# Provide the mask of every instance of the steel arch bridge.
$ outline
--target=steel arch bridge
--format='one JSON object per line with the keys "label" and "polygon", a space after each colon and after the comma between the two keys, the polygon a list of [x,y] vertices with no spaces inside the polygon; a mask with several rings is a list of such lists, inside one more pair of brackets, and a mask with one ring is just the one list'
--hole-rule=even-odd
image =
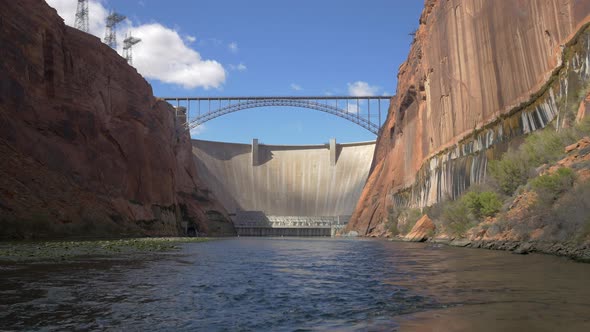
{"label": "steel arch bridge", "polygon": [[206,122],[221,116],[241,110],[264,107],[290,107],[311,109],[331,114],[345,119],[360,126],[377,135],[382,124],[382,109],[386,112],[389,106],[388,102],[393,96],[339,96],[306,97],[298,96],[290,96],[286,97],[166,97],[160,98],[175,106],[177,118],[186,130],[191,130]]}

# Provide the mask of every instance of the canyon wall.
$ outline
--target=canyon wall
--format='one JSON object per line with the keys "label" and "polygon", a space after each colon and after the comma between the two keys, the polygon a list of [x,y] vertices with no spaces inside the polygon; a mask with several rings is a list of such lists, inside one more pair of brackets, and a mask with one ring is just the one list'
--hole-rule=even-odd
{"label": "canyon wall", "polygon": [[331,149],[330,145],[311,145],[295,146],[265,145],[259,144],[256,150],[258,159],[253,162],[252,146],[248,144],[241,144],[193,140],[193,152],[196,157],[198,172],[203,175],[207,185],[221,201],[226,209],[232,213],[240,211],[262,211],[265,215],[284,216],[350,216],[359,197],[369,172],[370,163],[374,150],[375,142],[368,142],[337,144]]}
{"label": "canyon wall", "polygon": [[543,127],[555,119],[563,126],[568,119],[563,116],[571,105],[569,101],[576,92],[576,83],[588,79],[590,54],[585,48],[590,37],[586,25],[590,20],[590,1],[560,0],[533,1],[427,0],[415,36],[408,58],[399,68],[396,98],[392,99],[387,119],[379,136],[370,176],[348,228],[369,235],[377,226],[386,222],[389,210],[402,206],[423,207],[437,202],[446,197],[455,198],[472,184],[480,182],[485,175],[488,160],[495,158],[505,150],[509,142],[515,142],[524,134]]}
{"label": "canyon wall", "polygon": [[200,181],[194,164],[189,134],[176,125],[172,106],[153,97],[151,86],[118,54],[95,37],[67,26],[54,10],[41,0],[0,1],[0,156],[0,237],[91,235],[119,236],[126,235],[179,235],[187,224],[212,235],[234,234],[234,230],[223,208]]}

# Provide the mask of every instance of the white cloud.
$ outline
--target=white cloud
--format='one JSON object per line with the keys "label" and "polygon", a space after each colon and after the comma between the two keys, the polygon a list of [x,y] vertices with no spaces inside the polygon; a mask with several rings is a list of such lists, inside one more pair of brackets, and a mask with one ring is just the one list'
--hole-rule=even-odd
{"label": "white cloud", "polygon": [[349,95],[354,96],[375,96],[381,89],[380,87],[376,86],[372,86],[367,83],[368,82],[361,81],[357,81],[353,83],[348,83],[348,89]]}
{"label": "white cloud", "polygon": [[[117,38],[119,42],[119,53],[121,49],[125,33],[130,32],[135,37],[142,38],[141,42],[133,47],[133,64],[142,75],[148,78],[155,79],[167,83],[179,85],[187,89],[201,87],[206,89],[213,88],[220,88],[226,78],[226,71],[219,62],[212,60],[204,60],[197,51],[189,47],[181,37],[177,31],[156,23],[134,26],[131,21],[127,20],[118,26]],[[89,22],[90,33],[102,39],[105,32],[105,20],[108,15],[108,11],[100,0],[89,0],[89,7],[90,17]],[[77,1],[67,0],[47,0],[48,4],[56,9],[68,25],[74,26]],[[190,43],[190,37],[195,38],[187,35],[187,39]]]}
{"label": "white cloud", "polygon": [[206,130],[206,128],[204,124],[201,124],[196,127],[190,130],[190,135],[193,136],[197,136],[205,132]]}
{"label": "white cloud", "polygon": [[65,0],[46,0],[47,4],[57,10],[58,14],[63,18],[66,24],[73,26],[75,21],[75,17],[77,6],[77,2],[73,1]]}
{"label": "white cloud", "polygon": [[242,72],[247,70],[247,66],[242,63],[240,63],[237,65],[230,64],[229,67],[229,69],[233,71],[240,71]]}
{"label": "white cloud", "polygon": [[353,104],[351,103],[347,105],[347,109],[345,110],[349,113],[353,113],[354,114],[359,113],[360,109],[360,106],[356,105],[358,104]]}
{"label": "white cloud", "polygon": [[229,50],[233,53],[237,53],[238,51],[238,46],[236,42],[231,42],[228,46]]}
{"label": "white cloud", "polygon": [[186,42],[190,43],[194,43],[196,41],[196,37],[190,35],[186,35],[185,38]]}
{"label": "white cloud", "polygon": [[291,83],[290,86],[292,90],[299,91],[303,90],[303,89],[300,85],[293,83]]}
{"label": "white cloud", "polygon": [[141,38],[142,42],[136,45],[133,50],[134,64],[140,73],[149,78],[154,78],[166,83],[178,84],[188,89],[202,87],[206,89],[212,88],[219,88],[225,81],[226,74],[222,65],[215,60],[203,60],[198,52],[186,46],[177,32],[157,23],[138,26],[132,29],[133,36]]}

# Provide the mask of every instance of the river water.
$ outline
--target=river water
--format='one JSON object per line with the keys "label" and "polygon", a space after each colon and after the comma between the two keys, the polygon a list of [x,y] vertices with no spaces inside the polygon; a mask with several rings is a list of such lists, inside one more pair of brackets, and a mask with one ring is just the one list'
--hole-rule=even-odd
{"label": "river water", "polygon": [[468,331],[590,331],[590,264],[577,263],[561,258],[538,255],[521,256],[503,252],[379,240],[292,238],[233,238],[200,243],[183,244],[181,251],[106,258],[87,258],[62,264],[0,264],[0,330],[33,330],[220,331]]}

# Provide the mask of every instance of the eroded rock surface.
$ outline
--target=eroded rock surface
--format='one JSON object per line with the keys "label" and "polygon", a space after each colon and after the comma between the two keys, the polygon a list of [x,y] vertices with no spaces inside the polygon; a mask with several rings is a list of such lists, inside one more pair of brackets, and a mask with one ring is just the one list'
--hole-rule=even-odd
{"label": "eroded rock surface", "polygon": [[170,105],[154,97],[150,86],[125,60],[96,37],[66,26],[54,10],[41,0],[0,1],[0,152],[0,235],[19,236],[34,233],[105,235],[141,234],[154,235],[176,235],[180,233],[183,220],[210,234],[232,234],[231,223],[217,217],[211,222],[207,215],[214,211],[226,217],[225,211],[199,181],[192,155],[189,135],[178,128]]}
{"label": "eroded rock surface", "polygon": [[[408,58],[399,68],[396,98],[392,99],[387,120],[378,139],[372,170],[348,229],[353,229],[365,234],[387,220],[387,212],[392,205],[410,202],[416,205],[429,205],[446,196],[454,198],[472,182],[476,182],[484,176],[487,157],[492,158],[499,151],[480,152],[477,158],[469,154],[474,151],[484,151],[501,136],[509,139],[543,126],[557,115],[556,108],[559,90],[544,89],[545,100],[538,106],[533,104],[530,113],[509,117],[509,113],[516,107],[526,102],[550,80],[554,70],[560,66],[563,46],[590,21],[590,2],[570,0],[560,1],[529,1],[427,0]],[[499,119],[503,119],[494,129],[474,135],[475,130],[480,130]],[[475,137],[474,141],[461,145],[455,145],[471,135]],[[433,156],[441,156],[438,161]],[[403,191],[413,186],[412,190]]]}

